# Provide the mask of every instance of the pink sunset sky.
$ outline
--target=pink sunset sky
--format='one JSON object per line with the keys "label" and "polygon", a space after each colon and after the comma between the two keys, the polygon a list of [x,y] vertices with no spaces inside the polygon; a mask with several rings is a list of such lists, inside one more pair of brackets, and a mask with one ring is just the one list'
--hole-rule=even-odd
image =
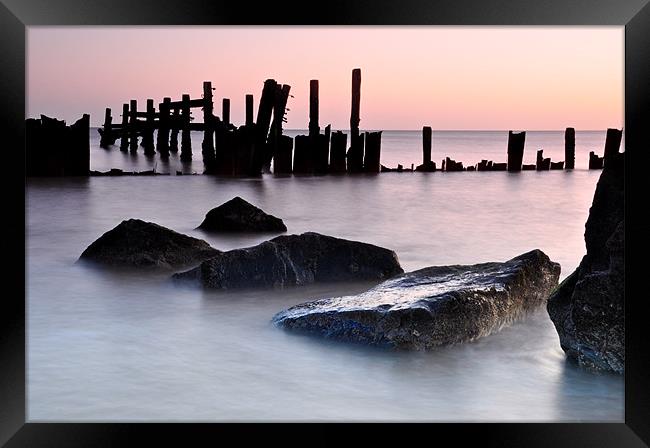
{"label": "pink sunset sky", "polygon": [[[291,86],[286,129],[307,129],[310,78],[320,80],[320,124],[343,130],[349,128],[351,79],[352,68],[361,68],[361,129],[419,129],[426,124],[436,129],[475,130],[554,130],[572,126],[581,131],[623,127],[624,69],[624,27],[461,27],[457,26],[377,27],[214,27],[29,27],[27,31],[27,113],[30,118],[44,114],[72,122],[85,113],[90,113],[93,127],[102,125],[105,107],[113,108],[114,121],[119,120],[122,104],[136,98],[142,110],[148,97],[160,102],[165,95],[178,100],[184,92],[200,98],[203,81],[213,81],[216,114],[220,116],[221,98],[231,98],[231,121],[239,125],[245,121],[244,94],[253,93],[256,111],[264,80],[270,78]],[[200,111],[192,113],[200,121]]]}

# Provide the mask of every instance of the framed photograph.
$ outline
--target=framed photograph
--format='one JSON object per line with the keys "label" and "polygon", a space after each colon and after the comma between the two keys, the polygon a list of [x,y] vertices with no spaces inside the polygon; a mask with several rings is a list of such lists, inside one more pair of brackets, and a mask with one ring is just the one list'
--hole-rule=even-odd
{"label": "framed photograph", "polygon": [[[320,423],[422,423],[411,428],[465,443],[477,438],[490,446],[646,446],[650,443],[647,344],[641,266],[645,194],[642,170],[649,165],[650,9],[647,0],[577,2],[473,1],[329,2],[323,5],[160,1],[60,2],[2,0],[3,117],[10,196],[18,198],[7,240],[15,244],[6,275],[9,282],[2,312],[0,442],[9,446],[122,446],[159,436],[166,441],[250,431],[238,423],[297,423],[331,444],[340,440]],[[286,436],[283,425],[258,425],[259,430]],[[376,437],[403,426],[372,425]]]}

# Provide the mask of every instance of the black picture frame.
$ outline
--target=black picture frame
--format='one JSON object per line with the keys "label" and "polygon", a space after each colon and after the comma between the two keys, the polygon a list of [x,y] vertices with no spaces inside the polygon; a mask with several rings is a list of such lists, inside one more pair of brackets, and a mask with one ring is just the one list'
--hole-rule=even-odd
{"label": "black picture frame", "polygon": [[[413,430],[437,443],[449,436],[455,445],[478,439],[483,446],[647,446],[650,440],[649,350],[644,330],[646,301],[642,265],[632,261],[643,259],[647,245],[648,224],[643,219],[645,194],[644,167],[649,167],[650,126],[650,6],[647,0],[398,0],[376,0],[371,3],[335,0],[320,4],[287,1],[261,4],[196,0],[57,0],[0,0],[0,49],[2,102],[3,156],[10,158],[1,176],[7,183],[5,199],[17,199],[4,218],[10,224],[4,234],[5,242],[13,242],[5,274],[5,293],[0,306],[0,443],[9,446],[128,446],[139,440],[189,441],[200,436],[219,444],[224,430],[237,432],[242,440],[259,436],[259,431],[275,432],[283,444],[297,434],[279,425],[260,425],[254,432],[244,425],[200,424],[62,424],[26,423],[25,404],[25,264],[17,263],[25,254],[25,196],[24,155],[26,27],[37,25],[204,25],[235,24],[318,25],[325,24],[392,25],[625,25],[625,137],[626,165],[625,207],[626,219],[626,330],[625,421],[620,424],[445,424],[400,426],[396,431],[411,435]],[[340,443],[343,439],[324,425],[305,425],[313,433],[303,442]],[[383,437],[386,431],[395,429],[390,425],[361,425],[365,437]]]}

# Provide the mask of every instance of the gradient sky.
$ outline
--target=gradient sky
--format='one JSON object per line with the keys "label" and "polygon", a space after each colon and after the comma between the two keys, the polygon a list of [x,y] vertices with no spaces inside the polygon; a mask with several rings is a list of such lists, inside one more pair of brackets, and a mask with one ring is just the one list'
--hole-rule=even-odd
{"label": "gradient sky", "polygon": [[[244,94],[253,93],[256,109],[265,78],[291,85],[287,129],[305,129],[308,124],[309,79],[320,79],[320,127],[331,123],[334,129],[349,128],[351,77],[353,67],[362,69],[361,129],[420,129],[425,124],[437,129],[551,130],[572,126],[581,131],[623,127],[624,67],[624,27],[478,27],[442,26],[384,27],[29,27],[27,31],[27,113],[30,118],[43,114],[73,122],[84,113],[91,113],[92,125],[102,125],[105,107],[113,108],[114,121],[118,121],[122,103],[134,98],[142,109],[148,97],[160,102],[165,95],[178,100],[183,92],[200,98],[204,79],[213,82],[216,114],[220,116],[221,98],[231,98],[231,121],[240,125],[244,120]],[[192,112],[200,121],[200,111]]]}

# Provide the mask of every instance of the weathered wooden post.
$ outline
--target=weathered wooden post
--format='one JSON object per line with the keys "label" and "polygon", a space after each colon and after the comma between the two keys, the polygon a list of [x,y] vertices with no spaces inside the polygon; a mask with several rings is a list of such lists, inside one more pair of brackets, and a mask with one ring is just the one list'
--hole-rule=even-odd
{"label": "weathered wooden post", "polygon": [[521,171],[522,165],[525,142],[525,132],[514,133],[513,131],[509,131],[508,137],[507,158],[507,170],[510,172],[517,172]]}
{"label": "weathered wooden post", "polygon": [[589,163],[588,167],[590,170],[593,169],[602,169],[603,167],[604,157],[600,157],[596,155],[594,151],[589,152]]}
{"label": "weathered wooden post", "polygon": [[436,170],[436,164],[432,160],[431,154],[432,142],[432,128],[428,126],[424,126],[422,130],[423,152],[423,161],[422,165],[416,167],[416,171],[428,172],[432,172]]}
{"label": "weathered wooden post", "polygon": [[183,94],[182,96],[181,115],[182,119],[181,142],[181,153],[180,157],[181,161],[192,161],[192,153],[190,131],[190,124],[191,120],[190,113],[190,94]]}
{"label": "weathered wooden post", "polygon": [[106,148],[115,142],[115,139],[113,135],[112,126],[111,108],[105,108],[105,118],[101,135],[100,142],[100,148]]}
{"label": "weathered wooden post", "polygon": [[572,127],[567,127],[565,131],[565,169],[574,169],[575,161],[575,129]]}
{"label": "weathered wooden post", "polygon": [[203,81],[203,112],[204,132],[204,136],[202,144],[202,153],[204,162],[207,165],[214,162],[214,122],[212,84],[210,81]]}
{"label": "weathered wooden post", "polygon": [[292,174],[293,139],[288,136],[281,135],[278,140],[276,147],[276,150],[273,161],[273,171],[276,175],[280,174],[281,175]]}
{"label": "weathered wooden post", "polygon": [[[68,128],[68,147],[65,149],[66,153],[64,157],[64,174],[67,176],[88,176],[90,171],[90,114],[83,114],[82,118],[78,120]],[[67,142],[59,142],[64,144]]]}
{"label": "weathered wooden post", "polygon": [[605,146],[603,160],[603,166],[607,166],[608,163],[618,154],[622,138],[622,130],[608,128],[607,130]]}
{"label": "weathered wooden post", "polygon": [[122,113],[121,135],[121,139],[120,150],[123,151],[128,151],[128,137],[129,137],[127,132],[128,128],[129,112],[129,104],[123,104]]}
{"label": "weathered wooden post", "polygon": [[365,132],[365,145],[364,168],[364,172],[373,173],[379,173],[380,171],[381,136],[382,131],[376,132]]}
{"label": "weathered wooden post", "polygon": [[293,171],[297,174],[313,174],[313,160],[311,150],[312,148],[310,144],[312,139],[307,135],[297,135],[294,140],[294,158]]}
{"label": "weathered wooden post", "polygon": [[228,127],[230,126],[230,99],[226,98],[222,98],[222,120],[225,126]]}
{"label": "weathered wooden post", "polygon": [[536,158],[536,167],[537,171],[542,171],[549,170],[550,168],[551,159],[549,158],[544,158],[543,155],[543,149],[542,151],[541,149],[537,151]]}
{"label": "weathered wooden post", "polygon": [[175,108],[173,113],[172,120],[170,142],[169,147],[170,151],[175,153],[178,152],[178,136],[181,125],[180,108]]}
{"label": "weathered wooden post", "polygon": [[169,119],[171,98],[165,96],[162,103],[159,104],[159,122],[156,146],[157,150],[162,157],[169,157],[169,134],[170,126]]}
{"label": "weathered wooden post", "polygon": [[273,108],[273,120],[271,126],[267,144],[267,150],[264,161],[263,170],[266,172],[270,172],[271,161],[274,155],[278,150],[279,141],[283,131],[283,127],[285,112],[290,90],[290,86],[286,84],[282,85],[276,85],[276,93]]}
{"label": "weathered wooden post", "polygon": [[346,157],[347,139],[347,135],[341,131],[337,131],[331,134],[331,145],[330,158],[329,173],[346,173]]}
{"label": "weathered wooden post", "polygon": [[251,166],[252,174],[259,174],[266,165],[268,161],[272,158],[272,148],[269,150],[267,143],[271,121],[271,117],[273,112],[278,85],[276,81],[272,79],[266,79],[264,85],[258,109],[255,132],[253,160]]}
{"label": "weathered wooden post", "polygon": [[245,96],[246,114],[246,126],[252,126],[253,124],[254,98],[252,94],[248,94]]}
{"label": "weathered wooden post", "polygon": [[310,86],[309,109],[309,135],[313,137],[314,136],[320,134],[319,119],[319,80],[310,80]]}
{"label": "weathered wooden post", "polygon": [[130,104],[129,113],[130,114],[129,121],[129,132],[130,138],[129,145],[131,152],[136,152],[138,147],[138,137],[137,106],[137,100],[130,100]]}
{"label": "weathered wooden post", "polygon": [[363,137],[359,134],[360,114],[360,99],[361,77],[361,70],[358,68],[352,70],[352,90],[351,95],[352,96],[350,126],[351,134],[350,149],[347,156],[347,166],[348,172],[355,173],[363,171],[363,162],[364,148]]}
{"label": "weathered wooden post", "polygon": [[145,155],[155,155],[154,141],[155,117],[154,99],[147,99],[146,114],[146,123],[143,131],[142,144],[144,151]]}

